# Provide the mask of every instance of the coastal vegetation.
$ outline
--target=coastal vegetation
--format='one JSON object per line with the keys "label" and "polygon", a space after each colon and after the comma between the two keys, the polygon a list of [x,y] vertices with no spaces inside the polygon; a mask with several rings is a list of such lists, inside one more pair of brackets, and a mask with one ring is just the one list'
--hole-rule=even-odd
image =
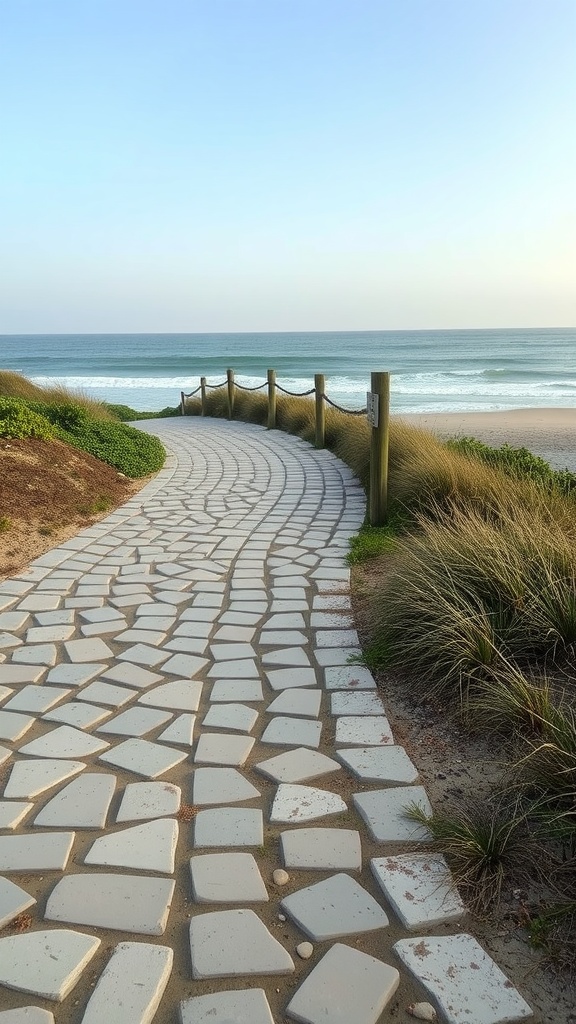
{"label": "coastal vegetation", "polygon": [[[393,419],[390,426],[389,513],[385,527],[364,527],[352,541],[349,561],[363,570],[364,607],[368,609],[363,640],[364,661],[378,673],[386,674],[386,686],[398,679],[415,703],[428,706],[445,721],[447,715],[506,761],[491,797],[426,819],[434,845],[450,858],[473,906],[484,908],[497,902],[504,888],[522,883],[537,894],[525,915],[532,941],[568,964],[576,951],[576,473],[557,471],[525,449],[491,448],[470,437],[444,442],[428,432]],[[350,466],[367,490],[369,483],[369,427],[366,420],[328,408],[326,415],[326,446]],[[277,397],[277,427],[315,443],[314,404],[302,398]],[[233,418],[266,425],[266,395],[237,391]],[[207,415],[228,416],[226,389],[216,389],[207,395]],[[186,414],[200,415],[200,402],[188,400]]]}

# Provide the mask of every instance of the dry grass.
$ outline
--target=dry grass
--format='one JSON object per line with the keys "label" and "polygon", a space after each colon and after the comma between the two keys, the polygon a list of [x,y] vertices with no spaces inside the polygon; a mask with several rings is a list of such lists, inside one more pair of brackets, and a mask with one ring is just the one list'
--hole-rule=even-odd
{"label": "dry grass", "polygon": [[92,399],[81,392],[71,391],[62,386],[47,388],[40,387],[20,374],[10,371],[0,370],[0,397],[15,398],[30,402],[62,404],[71,403],[82,406],[89,413],[92,418],[103,420],[112,420],[113,418],[102,403]]}

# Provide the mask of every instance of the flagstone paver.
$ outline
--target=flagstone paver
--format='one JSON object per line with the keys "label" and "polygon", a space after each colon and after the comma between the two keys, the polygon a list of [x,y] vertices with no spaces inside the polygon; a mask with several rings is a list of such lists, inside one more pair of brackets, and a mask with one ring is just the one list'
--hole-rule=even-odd
{"label": "flagstone paver", "polygon": [[[442,858],[421,852],[426,831],[404,815],[409,803],[430,809],[415,766],[395,741],[372,673],[354,660],[359,652],[349,593],[348,540],[363,522],[366,498],[350,470],[328,452],[315,450],[300,439],[246,424],[192,418],[139,424],[162,437],[170,451],[165,468],[125,505],[0,584],[0,764],[0,923],[9,933],[0,939],[0,1019],[10,1024],[51,1024],[54,1015],[33,1003],[39,998],[65,1002],[65,1015],[78,1023],[149,1024],[158,1012],[168,1024],[269,1024],[286,1017],[309,1024],[377,1024],[396,989],[402,971],[407,1003],[421,1001],[423,985],[445,1022],[489,1024],[525,1019],[527,1005],[473,938],[457,933],[463,908]],[[324,944],[309,962],[297,953],[296,929]],[[178,949],[178,972],[172,973],[172,942],[187,926],[191,950]],[[32,918],[29,932],[10,934],[10,921],[24,912]],[[320,881],[302,886],[306,872],[321,873]],[[80,1000],[68,994],[80,979]],[[282,974],[292,975],[287,988],[278,986]],[[391,933],[407,935],[393,946]],[[409,937],[425,927],[426,939]]]}

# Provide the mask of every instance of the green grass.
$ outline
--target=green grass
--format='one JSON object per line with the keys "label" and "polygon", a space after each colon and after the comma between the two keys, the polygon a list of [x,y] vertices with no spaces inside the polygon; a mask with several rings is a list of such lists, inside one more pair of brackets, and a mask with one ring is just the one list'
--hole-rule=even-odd
{"label": "green grass", "polygon": [[576,474],[566,470],[554,470],[547,462],[524,447],[517,448],[506,444],[498,448],[491,447],[471,436],[447,440],[446,445],[451,449],[478,460],[490,466],[495,467],[519,479],[530,479],[547,487],[556,487],[567,494],[576,488]]}

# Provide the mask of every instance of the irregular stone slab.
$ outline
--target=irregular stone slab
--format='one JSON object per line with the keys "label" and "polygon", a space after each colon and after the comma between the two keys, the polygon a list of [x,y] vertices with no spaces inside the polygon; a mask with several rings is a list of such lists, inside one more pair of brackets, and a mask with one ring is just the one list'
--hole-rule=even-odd
{"label": "irregular stone slab", "polygon": [[292,998],[286,1009],[288,1016],[302,1024],[347,1024],[352,1021],[356,1024],[376,1024],[398,987],[400,978],[397,970],[369,955],[340,943],[335,943],[308,976]]}
{"label": "irregular stone slab", "polygon": [[210,697],[210,702],[224,702],[235,701],[258,702],[263,700],[262,686],[260,680],[254,679],[222,679],[216,681],[213,685]]}
{"label": "irregular stone slab", "polygon": [[152,672],[139,665],[123,662],[112,667],[102,674],[102,678],[108,680],[138,689],[143,689],[161,681],[163,677],[157,673]]}
{"label": "irregular stone slab", "polygon": [[272,1015],[264,989],[246,989],[222,992],[190,998],[180,1003],[180,1015],[182,1024],[230,1024],[275,1024]]}
{"label": "irregular stone slab", "polygon": [[406,928],[411,931],[459,919],[466,911],[444,857],[438,854],[407,854],[394,857],[372,858],[371,863],[372,873],[395,911]]}
{"label": "irregular stone slab", "polygon": [[116,819],[118,823],[135,820],[158,818],[176,814],[180,806],[181,798],[181,788],[170,783],[150,782],[129,783],[125,789],[121,804]]}
{"label": "irregular stone slab", "polygon": [[240,772],[233,768],[217,767],[215,768],[198,768],[194,771],[193,782],[193,804],[198,805],[225,804],[248,801],[262,795]]}
{"label": "irregular stone slab", "polygon": [[366,824],[373,838],[380,842],[405,841],[418,842],[429,841],[431,837],[427,829],[406,817],[406,808],[415,803],[428,815],[433,814],[425,789],[420,786],[413,786],[371,791],[353,795],[354,804]]}
{"label": "irregular stone slab", "polygon": [[0,836],[0,872],[10,873],[14,872],[61,871],[65,868],[75,837],[73,832],[64,832],[60,833],[47,833]]}
{"label": "irregular stone slab", "polygon": [[362,870],[362,857],[360,833],[356,830],[333,828],[302,828],[281,833],[280,840],[283,862],[286,868],[302,870]]}
{"label": "irregular stone slab", "polygon": [[319,667],[344,666],[353,660],[357,660],[362,656],[362,651],[357,647],[353,648],[345,648],[339,649],[335,648],[317,649],[313,652]]}
{"label": "irregular stone slab", "polygon": [[67,640],[73,635],[75,628],[73,625],[53,625],[49,626],[36,626],[28,629],[26,635],[26,643],[55,642]]}
{"label": "irregular stone slab", "polygon": [[197,680],[189,680],[183,679],[163,684],[149,691],[138,698],[138,703],[149,706],[193,712],[197,712],[200,702],[203,683]]}
{"label": "irregular stone slab", "polygon": [[271,934],[257,915],[249,909],[234,909],[203,914],[193,917],[190,924],[190,942],[193,979],[258,975],[285,974],[293,972],[294,964],[289,954]]}
{"label": "irregular stone slab", "polygon": [[271,687],[274,691],[278,691],[294,687],[317,687],[317,682],[316,675],[313,668],[284,668],[280,669],[266,670],[265,674]]}
{"label": "irregular stone slab", "polygon": [[24,687],[4,705],[4,710],[22,711],[37,714],[47,711],[60,700],[71,692],[68,688],[47,687],[31,684]]}
{"label": "irregular stone slab", "polygon": [[[22,646],[23,642],[22,639],[9,632],[0,632],[0,648],[5,649],[9,649]],[[29,660],[36,663],[36,659],[32,658]]]}
{"label": "irregular stone slab", "polygon": [[277,715],[267,726],[261,737],[261,742],[273,745],[287,745],[300,747],[305,746],[315,748],[319,747],[322,729],[322,723],[316,720],[309,720],[301,718],[291,718]]}
{"label": "irregular stone slab", "polygon": [[36,903],[36,899],[30,895],[17,885],[8,879],[0,876],[0,929],[4,928],[10,921]]}
{"label": "irregular stone slab", "polygon": [[61,664],[54,667],[49,673],[46,681],[51,684],[62,684],[66,686],[81,686],[88,682],[102,671],[106,667],[104,663],[86,663],[77,665],[67,664]]}
{"label": "irregular stone slab", "polygon": [[63,724],[82,729],[89,729],[109,718],[112,713],[109,709],[87,703],[83,703],[79,701],[71,701],[42,716],[43,720]]}
{"label": "irregular stone slab", "polygon": [[230,903],[260,902],[268,901],[268,894],[255,859],[252,854],[240,852],[197,855],[190,860],[193,894],[197,902]]}
{"label": "irregular stone slab", "polygon": [[286,645],[295,646],[305,646],[308,642],[305,634],[298,630],[273,630],[267,629],[262,631],[259,642],[261,646],[282,646]]}
{"label": "irregular stone slab", "polygon": [[336,744],[377,745],[394,744],[391,727],[385,716],[347,716],[336,719]]}
{"label": "irregular stone slab", "polygon": [[81,924],[98,928],[106,928],[142,934],[160,935],[164,934],[175,884],[172,879],[122,874],[99,873],[95,874],[83,873],[66,876],[58,882],[48,899],[45,914],[45,919]]}
{"label": "irregular stone slab", "polygon": [[341,797],[333,793],[307,786],[282,783],[279,786],[274,800],[270,817],[270,822],[290,823],[314,820],[331,814],[342,813],[347,810],[347,806]]}
{"label": "irregular stone slab", "polygon": [[28,1006],[20,1008],[0,1012],[0,1024],[54,1024],[54,1015],[48,1011],[36,1006]]}
{"label": "irregular stone slab", "polygon": [[0,983],[12,989],[34,994],[61,1003],[74,986],[101,943],[101,939],[68,929],[50,929],[52,930],[35,931],[0,939]]}
{"label": "irregular stone slab", "polygon": [[339,873],[327,879],[306,887],[290,894],[281,901],[281,906],[295,922],[300,929],[314,941],[321,941],[359,933],[363,933],[387,927],[389,923],[388,917],[380,905],[360,884],[345,873]]}
{"label": "irregular stone slab", "polygon": [[367,668],[357,665],[346,665],[342,666],[334,666],[325,668],[325,684],[327,690],[341,690],[356,689],[360,690],[371,689],[376,689],[376,683],[371,673]]}
{"label": "irregular stone slab", "polygon": [[47,759],[36,762],[32,761],[20,761],[14,764],[9,780],[5,788],[4,796],[10,799],[14,798],[31,799],[67,779],[85,770],[86,765],[81,762],[56,759]]}
{"label": "irregular stone slab", "polygon": [[34,716],[1,710],[0,713],[0,739],[13,743],[18,741],[30,728],[34,724],[36,720]]}
{"label": "irregular stone slab", "polygon": [[28,802],[12,801],[6,801],[2,800],[0,803],[0,829],[5,830],[14,829],[24,818],[29,812],[34,805]]}
{"label": "irregular stone slab", "polygon": [[77,663],[90,662],[109,659],[113,657],[113,652],[103,640],[97,637],[92,638],[67,641],[64,645],[69,658],[72,663]]}
{"label": "irregular stone slab", "polygon": [[340,761],[349,768],[356,777],[368,781],[380,781],[412,783],[418,780],[418,772],[402,746],[383,746],[381,747],[363,747],[355,749],[346,749],[338,751],[337,755]]}
{"label": "irregular stone slab", "polygon": [[261,809],[251,808],[217,807],[200,811],[196,815],[194,827],[194,848],[213,847],[261,846],[263,842],[263,818]]}
{"label": "irregular stone slab", "polygon": [[116,766],[151,779],[157,778],[188,757],[186,753],[167,746],[162,746],[140,738],[131,738],[119,744],[107,753],[101,755],[99,759]]}
{"label": "irregular stone slab", "polygon": [[71,782],[45,805],[33,821],[35,826],[55,828],[104,828],[108,809],[113,796],[116,784],[116,775],[88,773]]}
{"label": "irregular stone slab", "polygon": [[98,680],[87,685],[77,696],[78,700],[103,704],[115,707],[119,707],[131,700],[135,695],[134,690],[104,682]]}
{"label": "irregular stone slab", "polygon": [[296,783],[341,770],[341,766],[338,762],[315,750],[301,747],[281,754],[254,765],[255,770],[277,782]]}
{"label": "irregular stone slab", "polygon": [[243,660],[225,661],[213,665],[208,673],[209,678],[222,679],[259,679],[259,672],[255,661],[248,659]]}
{"label": "irregular stone slab", "polygon": [[89,735],[82,731],[63,724],[20,748],[19,753],[25,755],[52,758],[76,758],[89,756],[109,747],[109,743]]}
{"label": "irregular stone slab", "polygon": [[173,951],[170,947],[143,943],[125,942],[118,945],[101,976],[88,1003],[81,1024],[127,1024],[150,1024],[154,1017],[171,974],[173,959]]}
{"label": "irregular stone slab", "polygon": [[302,689],[285,689],[268,705],[266,712],[270,714],[281,714],[308,717],[317,717],[320,710],[322,693],[320,690]]}
{"label": "irregular stone slab", "polygon": [[183,654],[175,654],[163,665],[162,671],[185,678],[191,679],[201,671],[209,662],[204,658]]}
{"label": "irregular stone slab", "polygon": [[338,691],[331,694],[331,715],[364,715],[368,716],[377,715],[382,715],[384,711],[384,706],[380,697],[375,693],[369,691],[359,692]]}
{"label": "irregular stone slab", "polygon": [[196,763],[214,764],[240,766],[244,764],[255,742],[253,737],[222,734],[203,733],[199,738],[194,759]]}
{"label": "irregular stone slab", "polygon": [[152,821],[101,837],[95,841],[85,857],[85,864],[121,867],[131,869],[169,873],[174,872],[174,860],[179,831],[177,822],[170,818],[159,818]]}
{"label": "irregular stone slab", "polygon": [[468,1024],[473,1020],[475,1024],[509,1024],[532,1016],[532,1010],[495,963],[470,934],[460,934],[451,936],[418,938],[399,940],[393,948],[403,963],[430,995],[448,1024]]}
{"label": "irregular stone slab", "polygon": [[100,732],[123,736],[142,736],[172,719],[172,713],[158,709],[139,707],[133,707],[110,719],[96,731]]}
{"label": "irregular stone slab", "polygon": [[196,719],[196,715],[190,714],[181,714],[164,730],[155,738],[157,742],[175,743],[192,747],[193,743],[193,737]]}
{"label": "irregular stone slab", "polygon": [[12,664],[8,665],[0,665],[0,684],[5,684],[11,686],[18,685],[24,683],[34,683],[40,680],[45,671],[45,667],[38,667],[30,665],[19,665]]}
{"label": "irregular stone slab", "polygon": [[15,663],[23,663],[46,666],[51,666],[55,665],[57,657],[57,650],[54,644],[40,644],[32,646],[25,646],[14,652],[11,659]]}
{"label": "irregular stone slab", "polygon": [[203,726],[207,728],[219,728],[233,730],[250,733],[258,718],[258,712],[253,709],[242,704],[222,704],[210,707],[203,721]]}

